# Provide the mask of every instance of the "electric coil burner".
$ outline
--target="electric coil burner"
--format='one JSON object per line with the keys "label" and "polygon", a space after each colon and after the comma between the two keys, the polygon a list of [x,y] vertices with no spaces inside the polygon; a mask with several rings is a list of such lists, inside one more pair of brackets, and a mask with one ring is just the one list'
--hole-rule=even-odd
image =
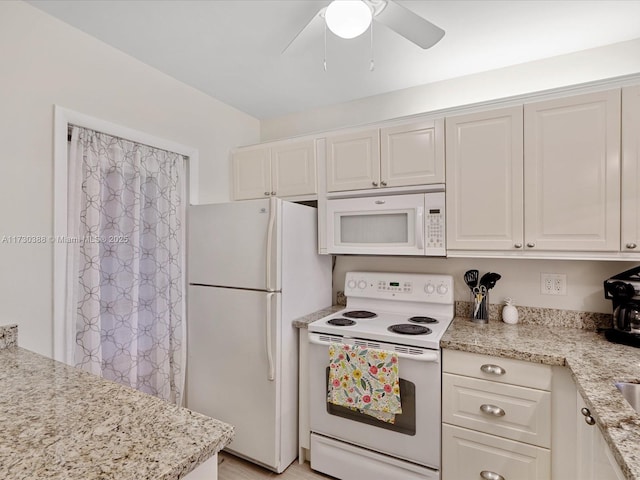
{"label": "electric coil burner", "polygon": [[363,310],[357,310],[353,311],[350,311],[342,313],[343,316],[348,318],[365,319],[377,317],[377,314],[369,311]]}
{"label": "electric coil burner", "polygon": [[391,332],[403,335],[417,335],[428,334],[433,331],[427,327],[421,325],[407,324],[396,324],[388,327],[388,330]]}
{"label": "electric coil burner", "polygon": [[353,319],[344,318],[338,317],[340,318],[333,318],[327,321],[328,324],[336,326],[351,326],[356,324],[356,323]]}
{"label": "electric coil burner", "polygon": [[431,324],[438,323],[438,320],[434,318],[430,317],[422,316],[415,316],[410,318],[409,317],[409,322],[417,323],[422,324]]}

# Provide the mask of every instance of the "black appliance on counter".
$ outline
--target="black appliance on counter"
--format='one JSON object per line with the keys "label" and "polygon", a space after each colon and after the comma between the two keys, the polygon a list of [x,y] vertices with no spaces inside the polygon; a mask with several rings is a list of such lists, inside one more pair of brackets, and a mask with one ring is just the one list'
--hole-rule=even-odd
{"label": "black appliance on counter", "polygon": [[607,279],[604,283],[605,298],[612,300],[613,308],[613,327],[604,331],[607,340],[636,347],[640,347],[640,266],[638,266]]}

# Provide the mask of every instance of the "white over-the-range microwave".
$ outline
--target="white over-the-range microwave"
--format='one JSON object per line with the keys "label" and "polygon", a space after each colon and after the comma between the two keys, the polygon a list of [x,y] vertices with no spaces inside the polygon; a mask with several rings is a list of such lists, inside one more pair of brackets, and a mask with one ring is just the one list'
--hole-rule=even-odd
{"label": "white over-the-range microwave", "polygon": [[368,196],[353,198],[331,198],[327,200],[326,215],[326,239],[327,253],[332,254],[404,255],[417,256],[446,256],[445,201],[444,185],[426,193],[416,193],[381,196]]}

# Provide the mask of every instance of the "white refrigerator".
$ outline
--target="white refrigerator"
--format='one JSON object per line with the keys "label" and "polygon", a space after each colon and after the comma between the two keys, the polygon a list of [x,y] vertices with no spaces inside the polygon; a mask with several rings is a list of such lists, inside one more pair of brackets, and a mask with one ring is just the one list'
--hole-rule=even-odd
{"label": "white refrigerator", "polygon": [[235,427],[235,438],[226,450],[280,473],[296,458],[298,441],[297,424],[298,347],[297,330],[291,325],[294,319],[331,305],[332,287],[331,257],[317,255],[317,209],[272,198],[228,203],[190,206],[188,220],[188,248],[187,373],[186,400],[188,408],[231,424]]}

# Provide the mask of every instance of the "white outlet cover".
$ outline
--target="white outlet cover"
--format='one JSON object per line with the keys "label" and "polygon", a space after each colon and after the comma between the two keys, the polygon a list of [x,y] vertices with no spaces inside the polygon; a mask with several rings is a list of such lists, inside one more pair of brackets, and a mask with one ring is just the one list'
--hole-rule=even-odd
{"label": "white outlet cover", "polygon": [[546,295],[567,295],[567,274],[545,273],[541,273],[541,294]]}

